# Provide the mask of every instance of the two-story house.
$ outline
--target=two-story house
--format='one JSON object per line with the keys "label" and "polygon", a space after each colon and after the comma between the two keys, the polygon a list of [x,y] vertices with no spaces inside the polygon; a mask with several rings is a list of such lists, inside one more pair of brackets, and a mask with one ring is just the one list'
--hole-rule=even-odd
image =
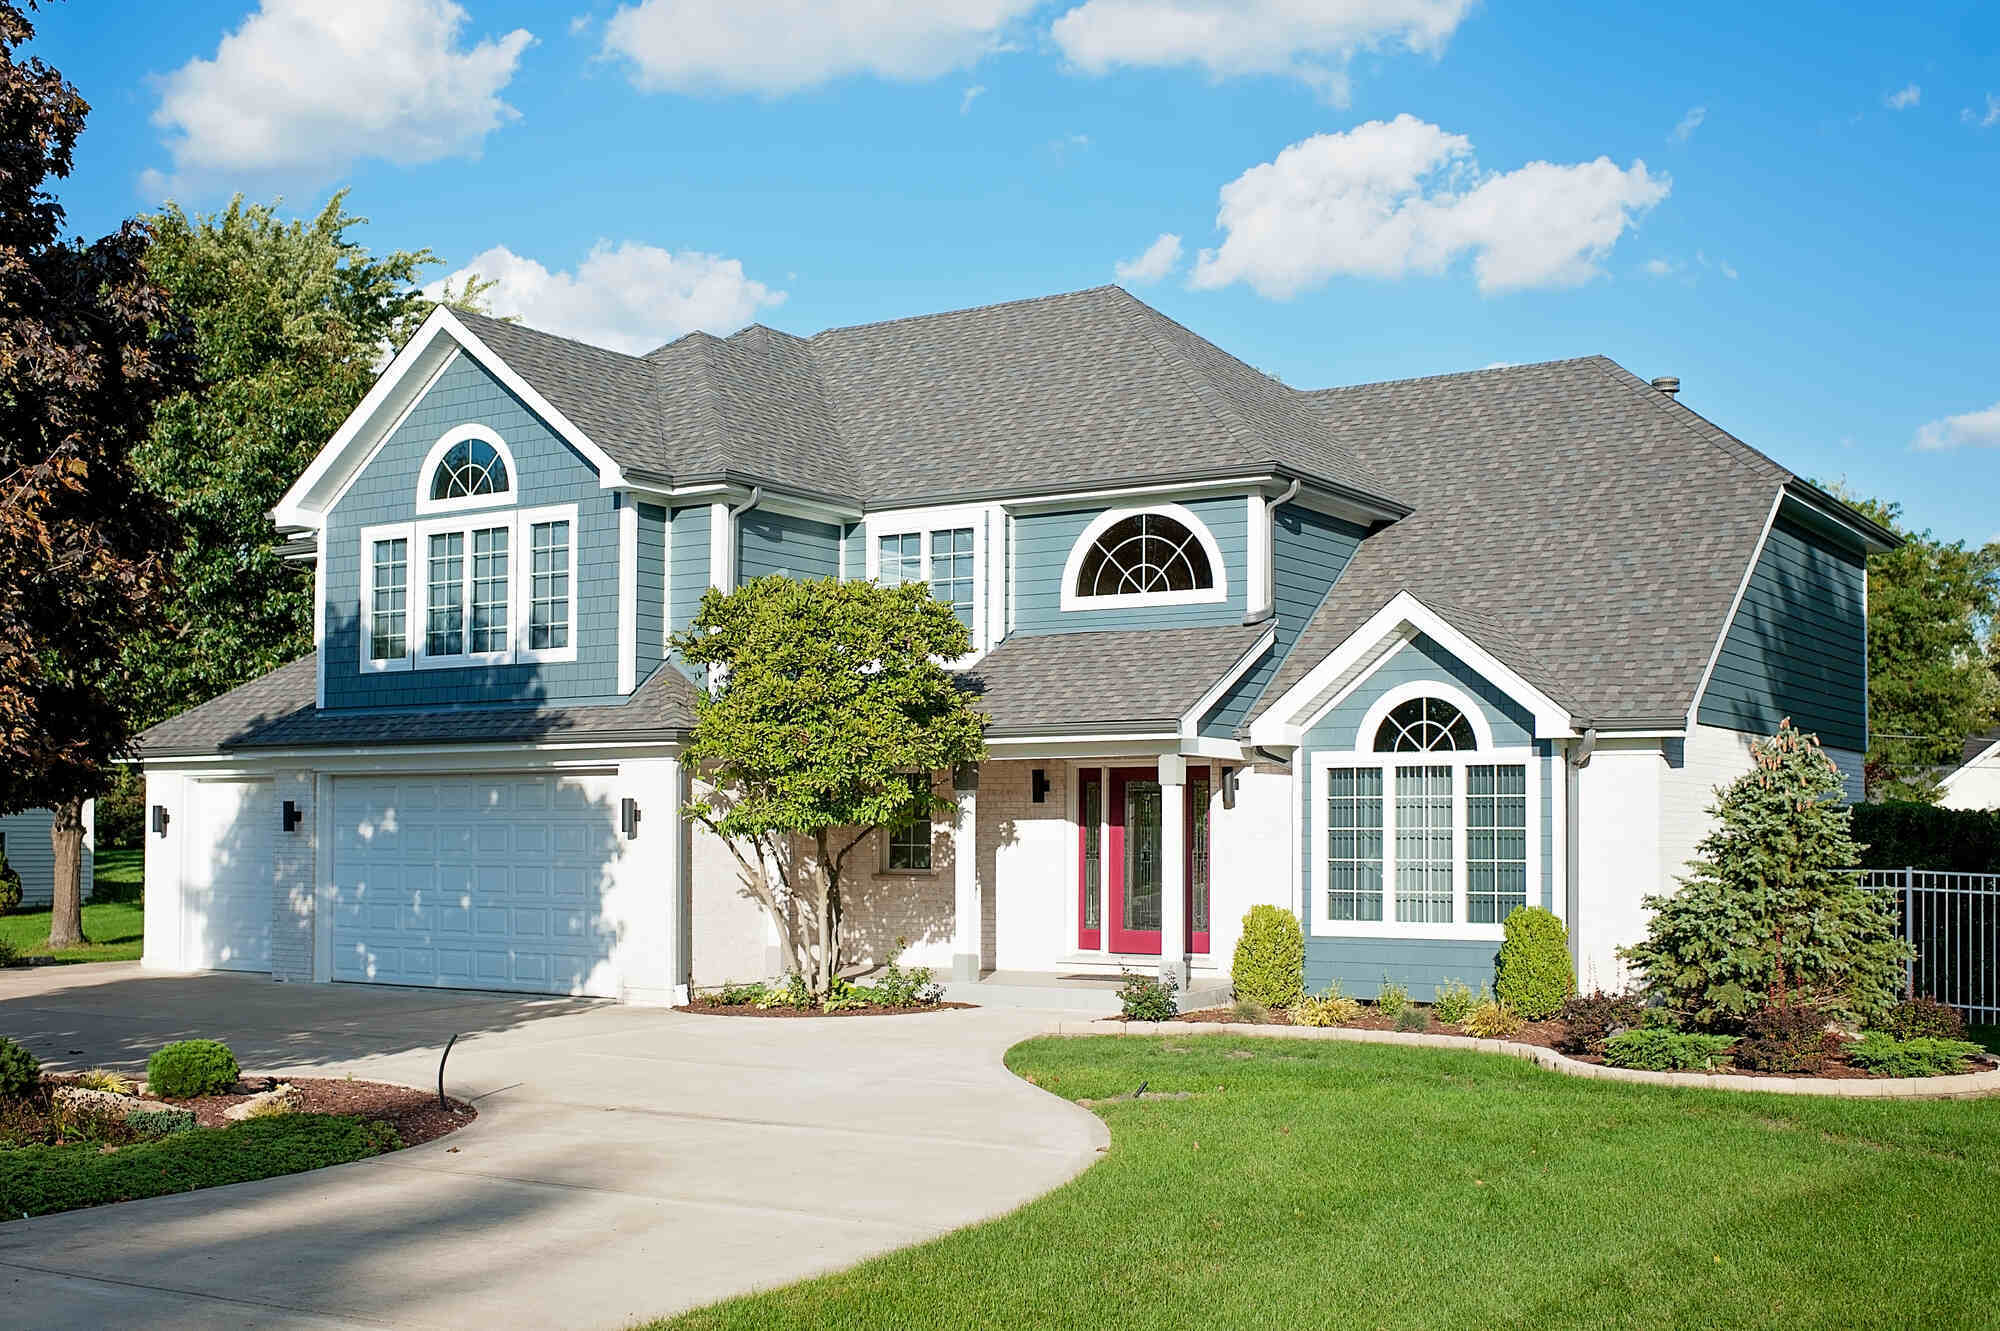
{"label": "two-story house", "polygon": [[1669,888],[1701,835],[1712,786],[1748,769],[1747,742],[1788,716],[1817,733],[1856,783],[1867,742],[1865,556],[1894,538],[1679,403],[1674,380],[1643,381],[1599,357],[1315,392],[1278,384],[1116,287],[793,337],[761,326],[629,356],[478,316],[436,311],[274,512],[317,578],[316,652],[146,733],[148,965],[253,970],[279,977],[672,999],[688,986],[770,974],[779,954],[727,851],[677,812],[698,778],[679,761],[697,687],[666,646],[707,590],[761,574],[924,581],[973,631],[963,677],[991,718],[988,763],[951,775],[956,817],[883,835],[845,906],[852,961],[878,959],[895,938],[965,982],[990,971],[1087,974],[1158,965],[1206,987],[1224,980],[1242,913],[1259,901],[1296,911],[1307,932],[1309,982],[1369,996],[1386,974],[1426,997],[1442,979],[1488,980],[1504,915],[1529,902],[1566,918],[1585,984],[1618,982],[1615,950],[1644,928],[1640,897]]}

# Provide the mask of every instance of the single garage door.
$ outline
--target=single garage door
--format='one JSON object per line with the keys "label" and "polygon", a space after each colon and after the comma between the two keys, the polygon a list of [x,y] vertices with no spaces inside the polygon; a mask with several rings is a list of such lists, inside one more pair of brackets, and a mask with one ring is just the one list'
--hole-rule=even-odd
{"label": "single garage door", "polygon": [[184,846],[182,873],[182,932],[183,964],[190,968],[269,972],[277,826],[273,783],[268,780],[200,780],[189,783],[188,813],[191,825]]}
{"label": "single garage door", "polygon": [[386,984],[617,996],[610,958],[613,939],[601,920],[601,899],[618,852],[617,800],[609,774],[335,778],[332,925],[333,979]]}

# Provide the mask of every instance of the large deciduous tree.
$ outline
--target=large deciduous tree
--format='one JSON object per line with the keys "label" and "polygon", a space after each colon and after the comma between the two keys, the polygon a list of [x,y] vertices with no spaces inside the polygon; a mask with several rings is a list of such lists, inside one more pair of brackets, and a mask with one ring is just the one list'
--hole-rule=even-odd
{"label": "large deciduous tree", "polygon": [[932,774],[984,758],[983,719],[958,680],[938,662],[963,656],[972,646],[966,626],[920,582],[887,589],[868,582],[796,581],[776,575],[754,579],[728,595],[709,590],[688,632],[674,637],[674,647],[690,665],[711,669],[719,685],[701,696],[684,760],[710,784],[687,809],[728,843],[752,892],[780,929],[794,967],[816,999],[827,994],[838,966],[843,874],[852,854],[872,833],[952,808],[951,802],[933,793]]}
{"label": "large deciduous tree", "polygon": [[143,222],[129,221],[113,234],[88,244],[62,235],[66,216],[47,186],[72,170],[74,147],[89,108],[76,89],[43,61],[18,57],[35,32],[22,5],[0,0],[0,590],[0,813],[45,805],[53,810],[54,904],[49,942],[55,948],[81,942],[82,806],[103,784],[108,763],[130,740],[129,722],[112,683],[121,642],[155,613],[166,583],[171,517],[139,483],[130,458],[152,425],[157,405],[179,386],[182,365],[171,308],[143,266],[150,236]]}

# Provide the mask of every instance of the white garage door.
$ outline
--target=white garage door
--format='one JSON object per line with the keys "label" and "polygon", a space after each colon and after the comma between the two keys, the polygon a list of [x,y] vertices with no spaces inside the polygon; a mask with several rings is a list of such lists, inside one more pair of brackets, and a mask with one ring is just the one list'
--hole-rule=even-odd
{"label": "white garage door", "polygon": [[615,939],[601,921],[601,897],[618,852],[617,801],[610,776],[501,776],[339,777],[334,782],[332,941],[333,979],[391,984],[615,996],[618,988],[609,957]]}
{"label": "white garage door", "polygon": [[183,964],[192,968],[269,972],[277,823],[272,781],[191,781],[188,814],[191,823],[185,843],[182,882],[182,930]]}

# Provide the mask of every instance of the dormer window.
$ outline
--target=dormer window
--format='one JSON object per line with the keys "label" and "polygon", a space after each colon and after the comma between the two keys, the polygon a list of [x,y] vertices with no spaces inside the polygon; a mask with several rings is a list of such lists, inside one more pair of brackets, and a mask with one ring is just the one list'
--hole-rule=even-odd
{"label": "dormer window", "polygon": [[516,502],[517,473],[510,449],[497,433],[480,425],[463,425],[450,430],[432,446],[418,475],[416,506],[418,513],[437,513],[489,507]]}
{"label": "dormer window", "polygon": [[1061,605],[1067,611],[1217,602],[1226,597],[1226,576],[1219,546],[1206,526],[1191,512],[1178,504],[1109,511],[1089,524],[1073,546],[1065,571]]}

